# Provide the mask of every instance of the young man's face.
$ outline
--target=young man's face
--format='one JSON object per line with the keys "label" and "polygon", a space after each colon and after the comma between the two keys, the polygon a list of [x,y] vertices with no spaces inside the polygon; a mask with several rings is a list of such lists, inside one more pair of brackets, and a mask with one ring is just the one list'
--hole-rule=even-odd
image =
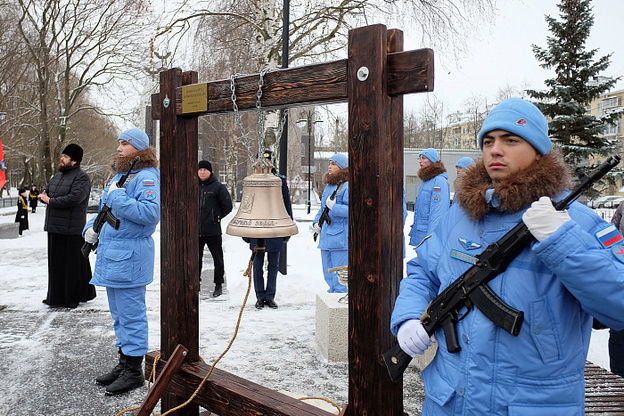
{"label": "young man's face", "polygon": [[419,158],[419,164],[421,169],[432,165],[433,164],[426,156],[422,155],[420,155]]}
{"label": "young man's face", "polygon": [[536,160],[540,160],[541,156],[529,142],[514,134],[504,130],[499,129],[491,131],[484,135],[483,140],[483,161],[487,172],[494,183],[499,182],[509,177],[519,171],[527,167]]}
{"label": "young man's face", "polygon": [[341,170],[340,168],[334,161],[330,161],[329,164],[328,169],[328,173],[330,174],[334,174]]}
{"label": "young man's face", "polygon": [[139,152],[138,151],[134,146],[124,140],[119,140],[119,144],[117,149],[118,155],[118,156],[123,157],[130,157]]}
{"label": "young man's face", "polygon": [[211,173],[208,169],[202,168],[201,167],[198,171],[198,176],[200,180],[204,181],[208,179],[210,177]]}

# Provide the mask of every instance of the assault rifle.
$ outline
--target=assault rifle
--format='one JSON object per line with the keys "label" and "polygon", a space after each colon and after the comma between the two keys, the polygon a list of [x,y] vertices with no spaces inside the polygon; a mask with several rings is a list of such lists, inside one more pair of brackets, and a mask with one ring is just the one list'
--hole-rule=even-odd
{"label": "assault rifle", "polygon": [[[109,206],[104,203],[93,223],[93,229],[98,235],[105,223],[109,223],[114,229],[119,229],[120,223],[119,219],[113,215]],[[139,161],[141,157],[137,156],[130,164],[128,171],[121,177],[117,183],[117,187],[123,187],[131,172]],[[96,250],[98,243],[97,241],[93,244],[86,242],[82,245],[81,251],[84,257],[88,258],[91,251]]]}
{"label": "assault rifle", "polygon": [[[330,209],[326,206],[324,210],[319,219],[318,224],[321,229],[325,222],[329,225],[331,225],[331,220],[329,216],[329,213]],[[337,187],[330,196],[329,199],[334,200],[343,183],[344,182],[340,181],[337,186]],[[313,236],[315,242],[318,236],[318,233],[315,232]]]}
{"label": "assault rifle", "polygon": [[[461,319],[476,306],[482,313],[496,325],[513,335],[518,337],[523,321],[523,312],[515,309],[503,302],[490,288],[486,283],[505,271],[512,260],[531,243],[534,239],[524,222],[520,222],[500,239],[486,248],[477,258],[476,263],[472,266],[440,294],[430,302],[426,310],[419,319],[429,336],[433,335],[439,327],[443,328],[449,353],[454,353],[462,350],[458,342],[456,324]],[[569,205],[619,163],[621,158],[616,155],[609,158],[587,176],[579,167],[576,171],[579,178],[579,185],[564,199],[553,204],[557,210],[567,209]],[[392,381],[398,381],[412,358],[397,345],[382,354]],[[465,307],[466,311],[460,318],[459,313]]]}

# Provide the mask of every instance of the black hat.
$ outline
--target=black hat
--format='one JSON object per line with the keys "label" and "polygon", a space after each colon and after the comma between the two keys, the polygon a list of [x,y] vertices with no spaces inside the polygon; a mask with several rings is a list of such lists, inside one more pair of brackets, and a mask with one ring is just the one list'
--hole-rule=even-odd
{"label": "black hat", "polygon": [[18,189],[18,194],[22,194],[22,193],[26,192],[26,189],[23,187],[22,187]]}
{"label": "black hat", "polygon": [[74,144],[70,144],[65,147],[65,148],[61,153],[66,155],[68,156],[73,160],[77,162],[81,162],[83,157],[83,149],[78,145]]}
{"label": "black hat", "polygon": [[212,166],[210,162],[206,160],[203,160],[199,162],[199,169],[206,169],[210,171],[212,174]]}

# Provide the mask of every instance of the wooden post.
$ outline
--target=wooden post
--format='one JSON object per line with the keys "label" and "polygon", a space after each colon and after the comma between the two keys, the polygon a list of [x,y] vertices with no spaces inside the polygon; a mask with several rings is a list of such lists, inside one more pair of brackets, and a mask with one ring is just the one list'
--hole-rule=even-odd
{"label": "wooden post", "polygon": [[[176,87],[198,82],[197,72],[182,72],[179,68],[174,68],[160,74],[160,81],[161,159],[161,300],[161,348],[163,359],[168,360],[179,343],[188,349],[187,361],[198,361],[199,353],[199,317],[198,313],[199,297],[198,207],[198,181],[197,177],[198,139],[198,116],[185,118],[176,116]],[[167,392],[162,397],[161,406],[163,413],[187,400]],[[199,415],[198,405],[190,404],[178,411],[177,415]]]}
{"label": "wooden post", "polygon": [[402,32],[397,30],[388,32],[382,24],[351,30],[349,36],[347,87],[349,122],[349,306],[349,401],[345,414],[349,416],[399,416],[403,414],[402,383],[392,383],[382,360],[382,352],[392,346],[393,338],[389,329],[390,316],[402,274],[403,232],[402,211],[403,191],[402,178],[403,172],[402,95],[392,99],[388,93],[388,52],[402,49]]}

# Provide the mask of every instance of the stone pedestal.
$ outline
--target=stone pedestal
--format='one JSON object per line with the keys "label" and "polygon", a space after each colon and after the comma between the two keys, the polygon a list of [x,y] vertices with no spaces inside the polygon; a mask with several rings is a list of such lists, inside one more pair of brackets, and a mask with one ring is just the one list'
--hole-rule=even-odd
{"label": "stone pedestal", "polygon": [[17,223],[2,223],[4,224],[0,224],[0,239],[9,239],[18,238],[19,236],[19,224]]}
{"label": "stone pedestal", "polygon": [[344,297],[345,293],[317,293],[316,298],[316,342],[321,352],[326,359],[331,362],[344,361],[348,361],[348,305],[337,302],[340,298]]}

